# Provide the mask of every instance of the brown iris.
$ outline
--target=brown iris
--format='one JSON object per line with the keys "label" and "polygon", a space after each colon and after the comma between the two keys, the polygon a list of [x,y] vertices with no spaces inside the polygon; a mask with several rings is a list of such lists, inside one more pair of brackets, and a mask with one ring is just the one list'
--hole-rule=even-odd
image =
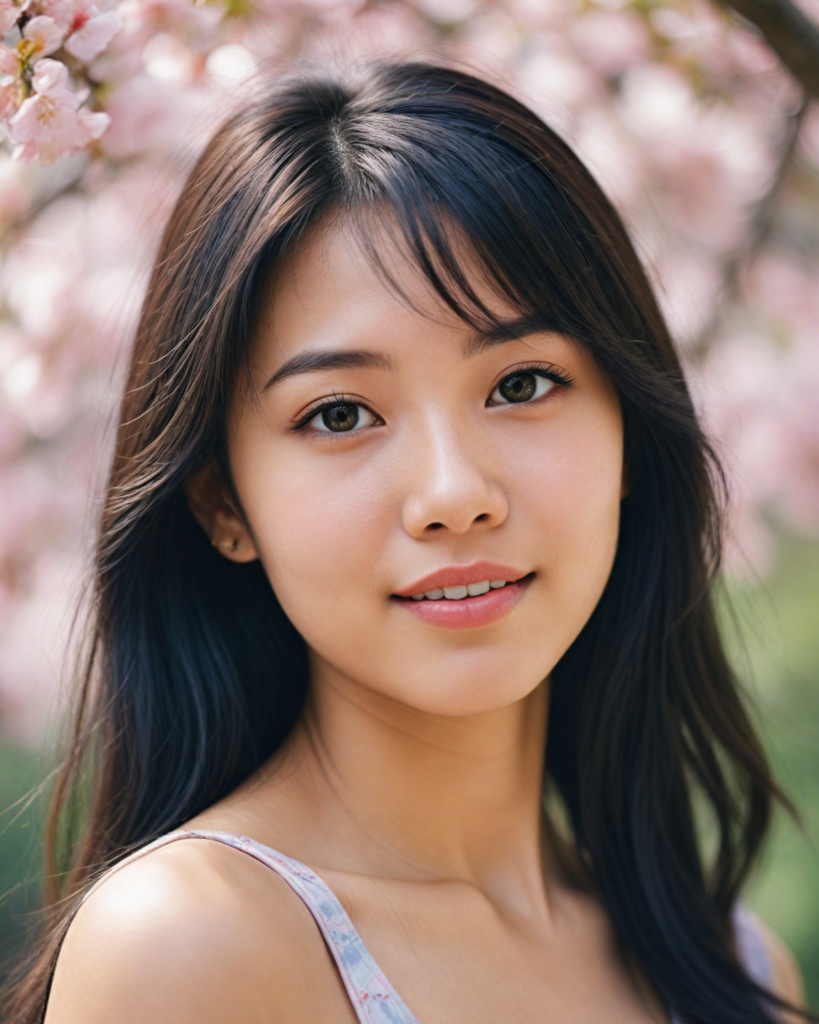
{"label": "brown iris", "polygon": [[324,425],[329,431],[342,432],[350,430],[356,426],[359,420],[359,412],[357,404],[343,403],[327,407],[321,414],[321,418]]}
{"label": "brown iris", "polygon": [[535,375],[529,372],[517,372],[505,377],[498,386],[498,390],[505,400],[516,403],[528,401],[534,396],[537,388],[537,381]]}

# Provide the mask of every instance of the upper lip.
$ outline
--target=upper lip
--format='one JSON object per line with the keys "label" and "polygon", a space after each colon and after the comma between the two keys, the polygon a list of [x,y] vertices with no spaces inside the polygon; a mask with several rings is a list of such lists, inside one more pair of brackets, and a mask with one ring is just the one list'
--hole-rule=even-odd
{"label": "upper lip", "polygon": [[506,565],[484,561],[480,561],[466,565],[453,565],[439,569],[415,581],[406,587],[395,592],[395,596],[408,597],[433,590],[466,585],[487,580],[504,580],[508,582],[518,581],[528,573]]}

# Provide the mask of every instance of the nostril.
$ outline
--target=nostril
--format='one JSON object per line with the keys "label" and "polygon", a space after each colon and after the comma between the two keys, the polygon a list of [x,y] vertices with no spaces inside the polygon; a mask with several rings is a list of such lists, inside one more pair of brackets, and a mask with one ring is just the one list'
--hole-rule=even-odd
{"label": "nostril", "polygon": [[429,524],[428,529],[433,530],[438,530],[443,528],[443,524],[439,522],[436,522]]}
{"label": "nostril", "polygon": [[484,513],[477,516],[474,521],[477,522],[481,522],[485,521],[489,518],[488,513]]}

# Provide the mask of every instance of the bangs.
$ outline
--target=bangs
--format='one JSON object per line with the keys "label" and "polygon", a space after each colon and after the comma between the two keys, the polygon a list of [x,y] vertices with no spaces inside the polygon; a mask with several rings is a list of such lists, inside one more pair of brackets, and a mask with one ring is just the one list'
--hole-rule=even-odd
{"label": "bangs", "polygon": [[[441,302],[472,329],[493,337],[513,337],[536,330],[550,330],[586,343],[618,331],[613,307],[599,286],[600,255],[590,243],[590,227],[537,157],[522,151],[484,125],[455,119],[446,127],[408,116],[382,121],[376,133],[370,118],[353,116],[333,128],[341,199],[338,210],[353,227],[363,252],[385,282],[409,304],[416,306],[392,269],[397,252],[409,258]],[[512,318],[487,304],[487,287]]]}

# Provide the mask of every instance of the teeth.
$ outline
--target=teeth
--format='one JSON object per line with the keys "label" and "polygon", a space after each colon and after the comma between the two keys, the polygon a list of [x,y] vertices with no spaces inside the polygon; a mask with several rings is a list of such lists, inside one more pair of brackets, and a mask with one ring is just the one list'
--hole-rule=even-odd
{"label": "teeth", "polygon": [[507,585],[507,581],[502,580],[485,581],[464,585],[431,590],[424,593],[411,595],[411,600],[420,601],[424,599],[437,600],[444,598],[448,600],[461,600],[467,597],[476,597],[487,593],[491,589],[498,589]]}

